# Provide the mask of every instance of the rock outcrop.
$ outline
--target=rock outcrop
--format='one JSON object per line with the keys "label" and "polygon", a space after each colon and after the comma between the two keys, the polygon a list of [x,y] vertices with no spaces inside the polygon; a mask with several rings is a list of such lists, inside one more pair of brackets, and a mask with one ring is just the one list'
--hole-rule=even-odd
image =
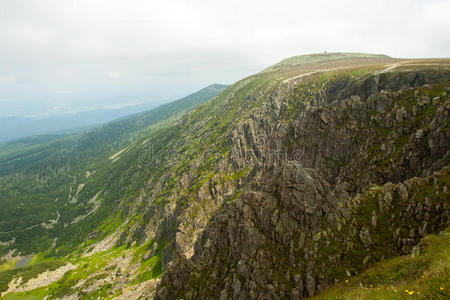
{"label": "rock outcrop", "polygon": [[156,295],[156,299],[294,299],[315,295],[330,285],[360,272],[372,264],[385,258],[409,253],[425,234],[442,230],[450,224],[448,192],[450,143],[449,110],[450,71],[446,70],[430,71],[408,71],[358,75],[338,71],[328,76],[316,75],[278,84],[263,85],[246,96],[245,105],[254,104],[245,119],[236,124],[227,137],[228,156],[214,165],[223,170],[246,170],[241,178],[232,184],[212,184],[220,181],[220,176],[209,178],[208,189],[199,189],[197,201],[204,203],[202,222],[186,221],[186,212],[195,208],[196,204],[176,215],[176,229],[182,224],[196,234],[178,233]]}

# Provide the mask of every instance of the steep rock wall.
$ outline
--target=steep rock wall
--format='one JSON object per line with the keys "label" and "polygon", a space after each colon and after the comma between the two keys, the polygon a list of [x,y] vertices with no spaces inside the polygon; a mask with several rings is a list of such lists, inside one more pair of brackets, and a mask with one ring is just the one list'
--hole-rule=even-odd
{"label": "steep rock wall", "polygon": [[[158,288],[156,299],[192,298],[251,299],[280,299],[312,296],[334,282],[358,273],[373,263],[388,257],[409,253],[424,234],[440,230],[449,225],[448,194],[448,175],[450,132],[448,122],[450,105],[448,93],[450,76],[448,71],[389,73],[358,78],[345,74],[278,85],[268,93],[255,90],[246,101],[262,102],[246,119],[237,124],[228,136],[229,155],[225,160],[237,169],[247,168],[251,170],[241,186],[234,187],[245,192],[235,200],[218,202],[210,220],[203,220],[207,227],[199,226],[193,253],[186,257],[181,250],[175,252]],[[206,193],[205,198],[216,198],[213,193]]]}

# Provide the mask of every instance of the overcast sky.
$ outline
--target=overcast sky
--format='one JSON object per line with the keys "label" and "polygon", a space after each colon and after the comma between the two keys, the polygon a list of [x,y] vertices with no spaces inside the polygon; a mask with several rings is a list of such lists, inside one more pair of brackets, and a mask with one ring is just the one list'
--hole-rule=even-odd
{"label": "overcast sky", "polygon": [[326,51],[383,53],[396,57],[450,57],[450,0],[331,1],[239,0],[216,1],[210,0],[161,1],[139,0],[0,0],[0,115],[47,111],[74,110],[151,101],[164,101],[182,96],[212,83],[232,83],[289,56]]}

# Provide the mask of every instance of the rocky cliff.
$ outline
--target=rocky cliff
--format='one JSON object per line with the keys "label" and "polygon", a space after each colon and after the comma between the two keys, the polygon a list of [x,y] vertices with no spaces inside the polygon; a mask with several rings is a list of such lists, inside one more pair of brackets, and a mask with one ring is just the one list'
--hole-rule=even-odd
{"label": "rocky cliff", "polygon": [[[448,188],[450,139],[449,116],[450,72],[447,65],[429,61],[400,62],[369,60],[346,60],[312,68],[295,66],[282,72],[272,71],[258,75],[233,88],[236,94],[245,88],[246,92],[240,105],[243,117],[237,120],[225,134],[227,154],[209,162],[207,173],[199,185],[193,200],[166,215],[165,236],[174,236],[173,242],[165,250],[165,269],[155,299],[297,299],[314,295],[328,286],[359,273],[376,262],[391,257],[410,253],[425,234],[445,229],[450,223]],[[209,158],[199,158],[196,169]],[[225,180],[227,172],[234,174],[233,180]],[[234,93],[226,105],[233,106]],[[200,206],[204,213],[194,213]]]}
{"label": "rocky cliff", "polygon": [[[431,275],[425,274],[425,267],[408,266],[422,271],[411,277],[439,278],[420,290],[430,298],[443,293],[450,263],[445,235],[423,238],[430,233],[447,232],[450,224],[449,200],[450,102],[450,59],[402,60],[380,55],[333,53],[290,58],[236,83],[210,100],[191,96],[145,114],[113,123],[100,130],[11,154],[12,159],[4,159],[3,172],[21,167],[24,174],[11,174],[2,179],[8,189],[3,199],[32,199],[39,190],[40,203],[51,203],[56,217],[46,217],[47,223],[37,222],[14,240],[11,232],[3,232],[0,249],[39,249],[27,268],[12,268],[17,260],[10,251],[0,267],[0,288],[1,296],[55,299],[110,299],[300,299],[318,294],[326,288],[337,289],[348,281],[358,287],[366,269],[374,270],[380,261],[394,269],[390,262],[408,254],[431,250],[426,255],[449,260]],[[394,293],[393,280],[384,283]],[[70,158],[61,169],[57,162]],[[426,265],[429,271],[436,259]]]}

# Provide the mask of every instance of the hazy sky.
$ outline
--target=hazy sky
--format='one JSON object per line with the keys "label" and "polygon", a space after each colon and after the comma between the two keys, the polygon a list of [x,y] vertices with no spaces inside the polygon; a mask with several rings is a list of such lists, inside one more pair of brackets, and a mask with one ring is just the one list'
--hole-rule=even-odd
{"label": "hazy sky", "polygon": [[212,83],[232,83],[289,56],[315,52],[336,51],[382,53],[397,57],[450,57],[450,0],[438,0],[318,1],[250,0],[205,1],[95,0],[0,0],[0,115],[101,107],[146,101],[160,101],[177,98]]}

